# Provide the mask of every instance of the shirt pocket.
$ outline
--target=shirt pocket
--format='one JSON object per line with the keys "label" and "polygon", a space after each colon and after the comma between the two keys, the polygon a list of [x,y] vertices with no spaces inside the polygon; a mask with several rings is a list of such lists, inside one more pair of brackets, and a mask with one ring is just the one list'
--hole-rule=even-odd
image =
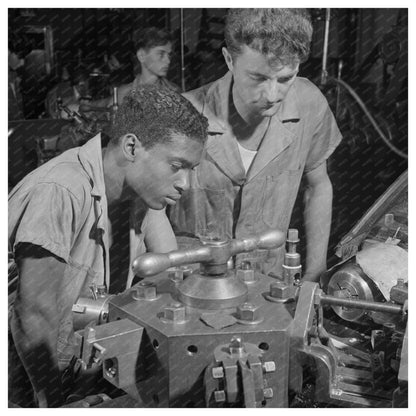
{"label": "shirt pocket", "polygon": [[302,173],[301,168],[283,170],[273,175],[269,175],[265,177],[263,188],[262,203],[261,207],[262,211],[262,219],[265,225],[271,228],[278,228],[284,231],[288,228],[292,211],[296,198]]}

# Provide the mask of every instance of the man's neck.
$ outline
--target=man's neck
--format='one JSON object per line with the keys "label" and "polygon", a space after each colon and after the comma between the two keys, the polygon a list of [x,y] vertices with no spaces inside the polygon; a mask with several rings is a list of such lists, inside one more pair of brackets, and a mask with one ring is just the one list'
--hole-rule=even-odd
{"label": "man's neck", "polygon": [[153,84],[157,82],[159,78],[158,76],[153,73],[150,72],[144,68],[143,68],[141,73],[139,76],[139,83],[142,84]]}
{"label": "man's neck", "polygon": [[120,173],[122,170],[117,158],[115,150],[114,145],[110,142],[106,148],[102,149],[103,165],[104,178],[106,193],[107,200],[109,207],[119,203],[122,198],[123,190],[124,177]]}

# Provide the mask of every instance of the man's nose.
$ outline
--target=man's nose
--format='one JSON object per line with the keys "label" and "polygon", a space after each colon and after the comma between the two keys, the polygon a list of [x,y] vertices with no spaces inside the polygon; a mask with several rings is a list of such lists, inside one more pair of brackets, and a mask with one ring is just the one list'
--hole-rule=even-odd
{"label": "man's nose", "polygon": [[188,190],[190,187],[190,182],[189,173],[187,170],[183,170],[183,171],[178,172],[179,176],[176,180],[174,184],[177,189],[180,190],[181,194],[184,191]]}
{"label": "man's nose", "polygon": [[165,64],[169,65],[171,61],[171,56],[167,54],[164,56],[164,60],[163,58]]}
{"label": "man's nose", "polygon": [[280,100],[280,90],[279,83],[275,80],[268,80],[270,81],[266,83],[266,89],[265,87],[264,93],[266,100],[271,103],[274,103]]}

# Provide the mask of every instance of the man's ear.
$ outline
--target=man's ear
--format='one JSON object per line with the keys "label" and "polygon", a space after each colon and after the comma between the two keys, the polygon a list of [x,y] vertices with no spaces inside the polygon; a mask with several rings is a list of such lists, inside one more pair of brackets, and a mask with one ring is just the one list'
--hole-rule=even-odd
{"label": "man's ear", "polygon": [[222,53],[224,57],[226,64],[228,68],[232,73],[233,69],[233,59],[230,53],[226,47],[223,47],[222,49]]}
{"label": "man's ear", "polygon": [[122,136],[120,140],[121,144],[121,149],[124,156],[128,161],[133,162],[136,160],[138,154],[141,150],[142,146],[136,135],[135,135],[131,133],[128,133],[123,136]]}
{"label": "man's ear", "polygon": [[144,52],[145,52],[143,48],[141,48],[136,52],[136,56],[139,62],[142,63],[144,59]]}

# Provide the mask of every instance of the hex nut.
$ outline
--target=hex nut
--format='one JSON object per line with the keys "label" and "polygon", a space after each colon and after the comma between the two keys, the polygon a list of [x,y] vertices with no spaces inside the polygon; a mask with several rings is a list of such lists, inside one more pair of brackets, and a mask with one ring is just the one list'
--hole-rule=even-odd
{"label": "hex nut", "polygon": [[260,308],[259,306],[248,303],[242,303],[244,304],[238,306],[237,309],[237,315],[238,319],[246,321],[256,321],[260,319],[261,317],[259,312]]}
{"label": "hex nut", "polygon": [[219,391],[214,391],[214,398],[215,402],[219,403],[224,402],[225,402],[226,398],[225,391],[223,390],[217,390]]}
{"label": "hex nut", "polygon": [[289,298],[291,294],[290,288],[291,287],[282,282],[274,282],[270,284],[270,296],[274,298],[281,299],[285,299]]}
{"label": "hex nut", "polygon": [[212,375],[214,379],[220,379],[224,378],[224,371],[223,367],[216,367],[212,368]]}
{"label": "hex nut", "polygon": [[269,399],[273,398],[274,393],[272,388],[265,388],[263,391],[264,397],[265,399]]}
{"label": "hex nut", "polygon": [[252,283],[256,281],[255,276],[254,270],[252,269],[244,269],[240,268],[242,269],[237,269],[236,274],[237,278],[241,280],[246,283]]}
{"label": "hex nut", "polygon": [[274,361],[267,361],[269,362],[264,362],[262,366],[265,373],[268,373],[276,371],[276,365]]}
{"label": "hex nut", "polygon": [[139,299],[152,300],[157,298],[157,289],[155,283],[146,281],[141,281],[135,288],[135,298]]}
{"label": "hex nut", "polygon": [[176,322],[184,321],[185,319],[186,314],[185,310],[185,306],[184,306],[180,304],[170,304],[172,305],[165,306],[164,309],[164,318],[171,321]]}

